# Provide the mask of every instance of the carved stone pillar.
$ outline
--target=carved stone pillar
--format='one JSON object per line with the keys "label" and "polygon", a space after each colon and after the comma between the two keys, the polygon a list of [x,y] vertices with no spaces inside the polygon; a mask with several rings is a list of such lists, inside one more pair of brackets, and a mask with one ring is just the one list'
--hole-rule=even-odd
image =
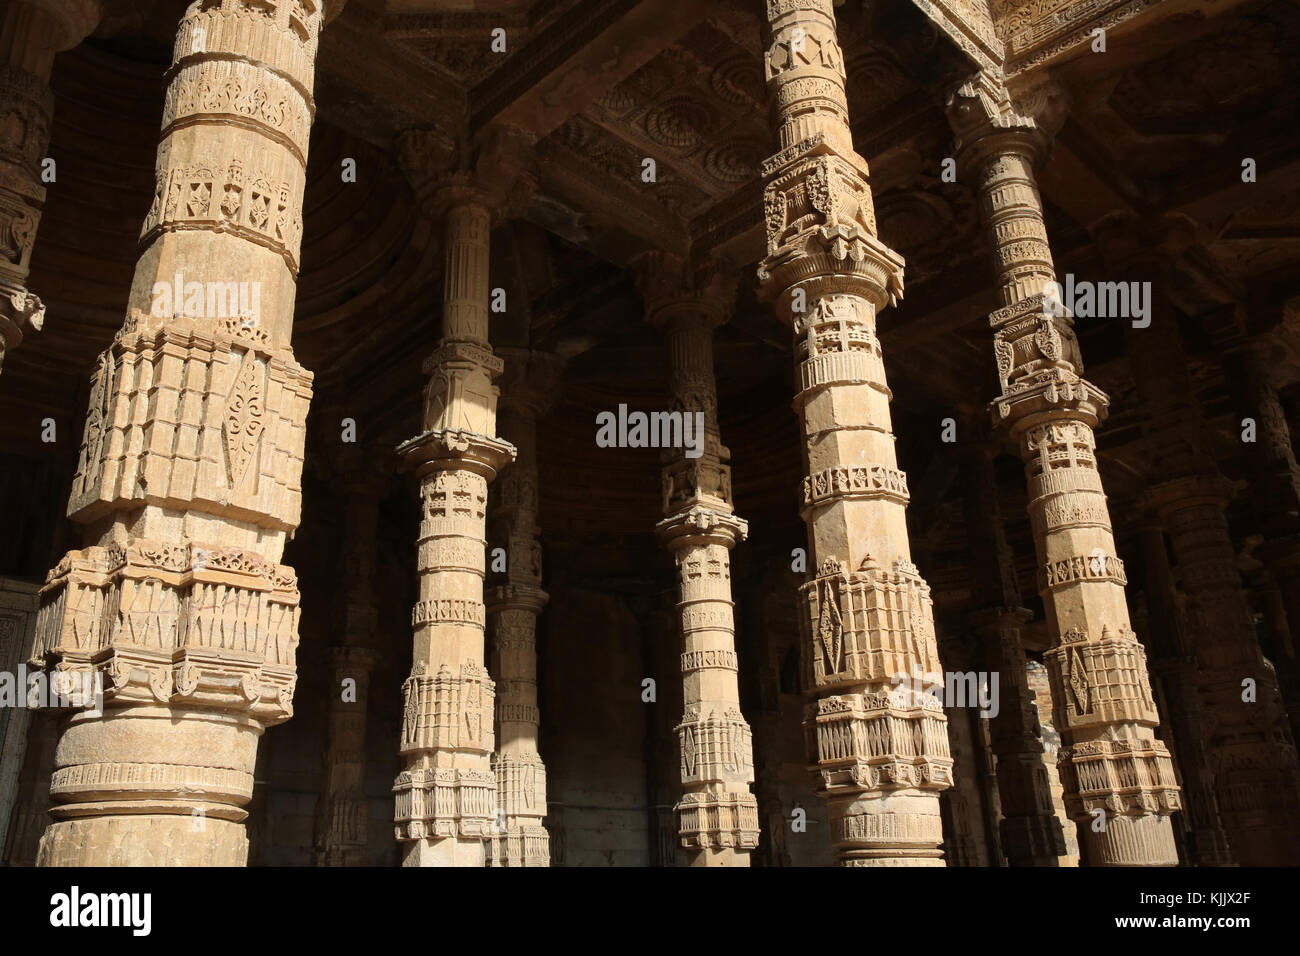
{"label": "carved stone pillar", "polygon": [[[947,865],[951,867],[985,867],[1002,865],[996,826],[985,809],[995,796],[992,791],[985,792],[983,768],[988,756],[983,750],[983,734],[977,733],[978,711],[974,709],[975,702],[967,700],[962,705],[946,707],[948,737],[953,765],[953,786],[940,794],[941,810],[945,820],[945,839],[943,845]],[[962,671],[971,670],[974,657],[968,635],[959,632],[940,636],[939,646],[947,668]]]}
{"label": "carved stone pillar", "polygon": [[7,118],[0,125],[0,368],[7,351],[19,345],[26,328],[41,329],[45,311],[39,297],[26,288],[30,260],[46,195],[43,178],[55,99],[48,85],[55,54],[78,45],[98,24],[101,14],[99,0],[9,0],[0,11],[0,116]]}
{"label": "carved stone pillar", "polygon": [[316,857],[318,866],[364,865],[368,836],[368,801],[365,791],[366,733],[370,678],[378,658],[375,648],[378,611],[375,601],[374,581],[380,496],[387,483],[382,473],[365,473],[365,465],[358,462],[342,482],[347,498],[344,508],[344,578],[341,637],[330,650],[332,678],[328,688],[328,746],[325,757],[325,786],[317,810]]}
{"label": "carved stone pillar", "polygon": [[693,447],[669,448],[662,454],[663,519],[656,527],[657,535],[677,561],[684,713],[677,730],[683,795],[676,806],[678,836],[690,866],[748,866],[759,836],[757,802],[749,787],[754,781],[752,731],[741,712],[730,571],[730,548],[747,536],[748,524],[733,513],[728,449],[721,444],[713,366],[713,328],[726,320],[735,284],[713,266],[693,271],[676,257],[655,252],[640,264],[647,320],[665,329],[670,359],[670,412],[682,415],[682,437],[693,436]]}
{"label": "carved stone pillar", "polygon": [[[1127,332],[1126,340],[1140,397],[1148,414],[1144,424],[1154,485],[1150,497],[1170,540],[1182,589],[1187,598],[1188,634],[1197,665],[1197,681],[1207,733],[1208,758],[1223,827],[1237,861],[1244,866],[1284,863],[1300,855],[1300,833],[1293,824],[1300,809],[1300,780],[1295,749],[1285,715],[1277,703],[1277,684],[1259,649],[1250,602],[1244,589],[1225,512],[1233,491],[1203,444],[1206,427],[1187,369],[1172,307],[1159,288],[1174,277],[1166,271],[1155,285],[1151,327]],[[1114,222],[1104,236],[1116,257],[1152,248],[1156,240],[1140,234],[1131,222]],[[1254,695],[1243,685],[1252,680]]]}
{"label": "carved stone pillar", "polygon": [[28,707],[14,705],[24,703],[27,689],[16,680],[21,665],[30,655],[34,640],[37,604],[37,587],[24,581],[0,577],[0,673],[14,675],[17,700],[0,707],[0,860],[4,859],[6,838],[19,789],[21,772],[28,749],[29,730],[32,713]]}
{"label": "carved stone pillar", "polygon": [[54,821],[43,839],[38,862],[49,865],[243,865],[247,859],[246,816],[258,739],[265,728],[290,718],[296,675],[298,592],[294,571],[279,563],[285,541],[300,521],[300,478],[312,374],[296,363],[290,343],[302,227],[302,206],[317,38],[327,8],[315,0],[246,4],[191,3],[180,24],[166,93],[154,202],[145,220],[126,322],[94,370],[89,411],[68,512],[85,530],[86,548],[68,553],[50,573],[42,592],[35,660],[58,670],[102,675],[106,701],[103,717],[77,711],[64,721],[51,788]]}
{"label": "carved stone pillar", "polygon": [[1197,661],[1188,646],[1187,627],[1178,598],[1162,529],[1156,524],[1145,524],[1139,531],[1145,573],[1149,628],[1146,643],[1154,676],[1181,778],[1186,823],[1188,863],[1203,866],[1232,866],[1232,854],[1222,826],[1205,748],[1209,736],[1197,691]]}
{"label": "carved stone pillar", "polygon": [[493,383],[504,367],[489,345],[489,252],[493,210],[502,210],[500,166],[491,169],[493,156],[480,153],[478,170],[447,172],[446,164],[456,150],[432,133],[405,133],[400,155],[428,213],[445,217],[445,254],[442,339],[423,367],[430,378],[425,391],[424,431],[397,448],[419,480],[422,512],[418,541],[419,600],[411,612],[414,640],[412,672],[403,685],[404,706],[400,750],[405,767],[396,779],[396,837],[403,846],[403,866],[482,866],[497,816],[497,782],[493,772],[495,687],[484,665],[486,506],[489,481],[516,457],[515,447],[495,436],[498,389]]}
{"label": "carved stone pillar", "polygon": [[1054,646],[1044,654],[1051,679],[1056,723],[1064,741],[1058,759],[1067,810],[1078,825],[1086,862],[1092,865],[1175,865],[1178,859],[1169,817],[1180,805],[1170,755],[1152,731],[1159,719],[1150,689],[1144,650],[1132,631],[1124,595],[1125,575],[1116,551],[1096,457],[1093,430],[1105,414],[1109,398],[1081,376],[1082,362],[1070,317],[1045,291],[1056,278],[1032,167],[1043,146],[1036,123],[1017,112],[999,78],[981,73],[953,95],[949,108],[962,166],[976,177],[981,213],[995,250],[1001,308],[990,316],[1002,395],[993,404],[994,420],[1016,444],[1026,464],[1030,514],[1040,567],[1039,585]]}
{"label": "carved stone pillar", "polygon": [[537,619],[549,596],[541,589],[542,557],[537,520],[538,505],[537,418],[549,405],[559,376],[560,362],[556,356],[520,349],[502,349],[507,372],[500,400],[500,435],[517,449],[517,462],[503,473],[494,521],[503,523],[506,539],[506,583],[490,591],[487,612],[494,625],[490,673],[496,682],[496,750],[493,763],[497,784],[497,815],[490,846],[491,866],[550,866],[549,837],[542,821],[546,814],[546,769],[540,753],[537,671]]}
{"label": "carved stone pillar", "polygon": [[801,621],[808,752],[817,769],[828,806],[836,857],[842,865],[942,865],[939,792],[950,785],[952,764],[942,706],[932,695],[907,696],[893,683],[896,675],[941,675],[929,589],[911,560],[905,518],[907,478],[896,466],[889,400],[875,314],[902,293],[903,260],[878,239],[867,164],[852,148],[844,88],[845,77],[831,0],[769,0],[765,73],[779,135],[779,151],[763,163],[767,253],[758,271],[762,289],[794,332],[796,403],[805,434],[803,499],[814,577],[801,588]]}
{"label": "carved stone pillar", "polygon": [[[1285,613],[1269,615],[1274,624],[1274,662],[1280,691],[1290,724],[1293,741],[1300,741],[1300,661],[1297,657],[1296,634],[1300,627],[1300,474],[1290,430],[1273,378],[1282,357],[1282,352],[1261,341],[1242,347],[1227,363],[1229,381],[1236,384],[1237,402],[1243,416],[1256,420],[1256,442],[1247,445],[1257,467],[1251,471],[1251,499],[1264,540],[1257,552],[1276,586],[1269,598],[1278,600]],[[1277,626],[1285,619],[1286,627]]]}
{"label": "carved stone pillar", "polygon": [[377,661],[377,652],[372,648],[350,643],[330,648],[329,656],[333,676],[329,686],[328,745],[325,761],[325,788],[318,810],[316,866],[365,866],[365,853],[368,843],[368,800],[364,788],[367,712],[371,674]]}
{"label": "carved stone pillar", "polygon": [[1057,866],[1066,852],[1063,834],[1052,801],[1051,788],[1043,758],[1042,734],[1033,692],[1028,686],[1026,657],[1020,631],[1033,615],[1023,607],[1012,554],[1000,515],[992,449],[982,441],[967,460],[974,473],[965,502],[969,533],[972,586],[976,601],[992,599],[993,604],[971,611],[966,620],[984,644],[984,659],[999,675],[999,708],[989,722],[1002,815],[999,827],[1002,850],[1010,867]]}

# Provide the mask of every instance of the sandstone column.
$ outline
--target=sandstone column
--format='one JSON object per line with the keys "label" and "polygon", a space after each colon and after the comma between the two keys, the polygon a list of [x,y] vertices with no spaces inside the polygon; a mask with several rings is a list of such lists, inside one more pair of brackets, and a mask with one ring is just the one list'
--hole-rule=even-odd
{"label": "sandstone column", "polygon": [[[983,773],[989,757],[974,700],[964,700],[961,706],[952,705],[945,708],[950,752],[953,762],[954,785],[940,794],[940,804],[945,823],[944,858],[949,867],[986,867],[1003,865],[995,815],[987,811],[997,799],[996,784]],[[961,672],[973,670],[974,655],[969,635],[961,632],[949,633],[940,630],[938,643],[943,660],[949,669]]]}
{"label": "sandstone column", "polygon": [[1026,464],[1030,514],[1040,566],[1039,585],[1055,646],[1044,655],[1052,682],[1055,721],[1064,741],[1058,759],[1067,812],[1078,824],[1085,860],[1092,865],[1175,865],[1178,859],[1168,816],[1180,806],[1170,755],[1152,731],[1159,719],[1149,685],[1144,650],[1131,629],[1124,593],[1125,573],[1116,551],[1096,457],[1093,430],[1105,414],[1109,398],[1081,376],[1082,362],[1070,317],[1044,290],[1056,278],[1032,167],[1044,147],[1035,122],[1017,112],[999,78],[981,73],[957,91],[949,106],[963,167],[976,177],[981,213],[995,250],[1001,308],[990,316],[1001,394],[993,406],[995,420],[1016,444]]}
{"label": "sandstone column", "polygon": [[94,370],[88,416],[68,512],[85,530],[86,548],[68,553],[50,573],[41,594],[36,659],[61,671],[102,676],[107,703],[102,717],[74,712],[63,726],[51,788],[54,820],[43,839],[38,862],[49,865],[243,865],[247,859],[246,816],[258,738],[266,727],[289,719],[296,676],[298,593],[294,571],[279,563],[284,544],[299,522],[304,429],[313,376],[295,362],[290,343],[302,227],[302,205],[317,37],[327,8],[314,1],[246,3],[192,3],[180,23],[166,95],[154,201],[145,221],[126,322]]}
{"label": "sandstone column", "polygon": [[876,313],[902,293],[903,260],[878,240],[867,164],[853,149],[847,115],[843,58],[838,46],[831,0],[769,0],[765,72],[779,136],[779,151],[764,163],[767,254],[759,270],[760,283],[794,333],[797,408],[805,434],[803,503],[815,576],[802,587],[801,622],[808,750],[826,795],[837,861],[845,865],[942,865],[939,792],[952,782],[945,718],[938,699],[905,695],[892,682],[897,675],[941,675],[929,589],[911,561],[905,517],[907,478],[897,469]]}
{"label": "sandstone column", "polygon": [[992,451],[983,441],[966,460],[973,474],[966,501],[973,593],[992,603],[968,613],[967,622],[984,643],[984,658],[999,675],[999,713],[990,719],[991,745],[994,754],[1002,815],[999,827],[1002,849],[1010,867],[1056,867],[1066,850],[1060,823],[1053,808],[1051,788],[1043,758],[1042,734],[1033,691],[1028,687],[1027,662],[1020,631],[1033,615],[1021,605],[1021,593],[1000,513]]}
{"label": "sandstone column", "polygon": [[1188,647],[1186,623],[1178,599],[1162,528],[1156,523],[1144,523],[1139,532],[1145,574],[1149,632],[1145,642],[1162,707],[1166,728],[1181,778],[1187,836],[1189,864],[1205,866],[1228,866],[1234,861],[1223,829],[1205,750],[1209,735],[1197,694],[1197,660]]}
{"label": "sandstone column", "polygon": [[695,449],[671,448],[662,453],[663,518],[655,532],[676,559],[682,641],[683,717],[677,728],[683,794],[676,806],[678,837],[691,866],[748,866],[759,836],[757,802],[749,787],[754,781],[752,731],[741,713],[730,570],[730,549],[747,536],[748,523],[733,514],[729,450],[721,444],[713,366],[713,329],[726,320],[735,288],[715,263],[694,270],[675,256],[654,252],[640,264],[647,320],[664,328],[670,360],[670,412],[682,414],[684,438],[687,418],[703,425],[703,437],[691,423]]}
{"label": "sandstone column", "polygon": [[[1255,341],[1238,349],[1226,365],[1229,381],[1238,383],[1237,402],[1243,417],[1251,417],[1257,424],[1256,442],[1247,446],[1257,467],[1252,472],[1251,498],[1264,541],[1258,553],[1276,587],[1270,589],[1269,602],[1274,605],[1270,618],[1274,624],[1276,674],[1295,742],[1300,740],[1300,666],[1294,641],[1300,625],[1300,474],[1290,430],[1273,378],[1283,353],[1265,341]],[[1287,626],[1278,626],[1284,618]],[[1279,603],[1284,613],[1277,613]]]}
{"label": "sandstone column", "polygon": [[542,555],[537,522],[538,503],[537,418],[549,405],[559,378],[560,364],[557,357],[524,349],[502,349],[507,372],[500,400],[500,435],[517,449],[517,462],[503,474],[494,520],[504,522],[506,538],[506,583],[490,591],[487,610],[493,625],[491,672],[496,684],[496,751],[492,762],[497,782],[497,814],[490,846],[492,866],[550,866],[549,836],[542,822],[546,814],[546,769],[540,753],[537,671],[537,619],[549,597],[541,588]]}
{"label": "sandstone column", "polygon": [[[1285,715],[1277,705],[1277,683],[1258,646],[1250,603],[1241,578],[1225,512],[1233,491],[1203,444],[1207,429],[1189,376],[1173,309],[1160,289],[1175,278],[1164,263],[1155,284],[1151,327],[1127,331],[1126,340],[1140,397],[1148,413],[1145,426],[1153,484],[1151,500],[1170,539],[1182,590],[1187,595],[1189,632],[1207,735],[1208,758],[1223,827],[1237,862],[1245,866],[1285,863],[1300,853],[1300,835],[1294,823],[1300,808],[1300,774]],[[1114,221],[1101,232],[1115,256],[1130,261],[1173,235],[1144,236],[1131,221]],[[1254,695],[1247,694],[1246,680],[1253,682]]]}
{"label": "sandstone column", "polygon": [[43,176],[55,100],[48,85],[56,53],[77,46],[97,25],[101,15],[100,0],[8,0],[0,12],[0,115],[6,119],[0,126],[0,367],[7,351],[21,343],[25,328],[41,329],[45,310],[38,296],[26,288],[30,260],[46,195]]}
{"label": "sandstone column", "polygon": [[332,677],[328,686],[328,746],[325,757],[325,787],[318,805],[316,841],[317,866],[363,866],[368,839],[368,802],[365,789],[366,734],[370,679],[378,658],[375,646],[378,610],[375,602],[374,581],[380,497],[387,484],[385,475],[373,464],[378,457],[368,450],[358,453],[370,461],[355,461],[345,474],[338,476],[346,497],[340,501],[343,518],[344,540],[342,596],[342,633],[329,652]]}
{"label": "sandstone column", "polygon": [[418,539],[419,600],[412,611],[413,667],[403,686],[404,711],[400,747],[404,768],[395,781],[397,838],[403,845],[404,866],[482,866],[497,814],[497,783],[493,772],[495,688],[484,665],[486,506],[489,481],[516,456],[514,446],[495,437],[498,388],[492,383],[504,367],[489,345],[489,252],[493,211],[502,208],[492,154],[479,154],[478,169],[446,169],[459,158],[456,147],[432,133],[404,133],[400,153],[428,213],[445,217],[445,253],[442,338],[423,368],[430,377],[425,392],[424,431],[397,448],[419,478],[422,513]]}

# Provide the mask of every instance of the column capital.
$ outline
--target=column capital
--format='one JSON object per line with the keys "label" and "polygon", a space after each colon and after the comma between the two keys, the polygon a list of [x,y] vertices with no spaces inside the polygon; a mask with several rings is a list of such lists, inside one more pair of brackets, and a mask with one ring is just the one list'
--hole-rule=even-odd
{"label": "column capital", "polygon": [[692,323],[711,328],[725,324],[733,309],[738,285],[735,273],[726,263],[710,258],[692,261],[673,253],[655,250],[641,255],[632,263],[636,280],[645,302],[645,318],[651,324],[670,328],[682,323]]}
{"label": "column capital", "polygon": [[791,322],[802,309],[794,297],[799,291],[809,299],[840,294],[861,296],[878,309],[897,302],[903,291],[903,259],[879,240],[867,161],[854,150],[848,116],[843,53],[838,43],[835,15],[831,0],[769,0],[764,72],[777,126],[779,151],[762,163],[767,254],[758,268],[761,294],[774,300],[783,319]]}
{"label": "column capital", "polygon": [[458,205],[473,204],[487,208],[496,222],[517,214],[527,205],[536,186],[531,152],[532,136],[512,127],[491,126],[471,143],[439,129],[411,129],[399,134],[396,141],[398,161],[425,212],[433,218],[441,218],[447,210]]}
{"label": "column capital", "polygon": [[999,72],[984,70],[962,83],[948,98],[947,107],[949,122],[957,138],[957,152],[963,163],[980,163],[1002,152],[1012,151],[1028,153],[1035,164],[1044,158],[1065,119],[1067,102],[1064,90],[1047,74],[1036,75],[1030,84],[1008,89],[1005,77]]}
{"label": "column capital", "polygon": [[1184,475],[1155,485],[1147,491],[1146,500],[1162,519],[1171,512],[1194,506],[1208,505],[1221,507],[1233,497],[1234,489],[1231,481],[1218,474],[1201,473]]}
{"label": "column capital", "polygon": [[49,35],[53,52],[61,52],[77,46],[98,27],[104,12],[101,0],[9,0],[15,6],[23,6],[43,12],[55,26],[55,32]]}
{"label": "column capital", "polygon": [[524,414],[533,417],[541,416],[550,410],[557,400],[561,377],[565,366],[565,359],[554,353],[529,348],[499,347],[494,351],[504,364],[504,369],[497,382],[501,392],[498,401],[499,410],[504,413]]}
{"label": "column capital", "polygon": [[438,470],[466,470],[479,475],[489,481],[516,457],[516,450],[513,445],[485,435],[465,430],[435,429],[423,433],[398,445],[398,453],[408,465],[415,467],[419,476]]}
{"label": "column capital", "polygon": [[664,519],[655,526],[656,534],[670,551],[679,552],[692,547],[708,544],[720,544],[729,549],[737,542],[745,540],[748,534],[748,522],[729,512],[697,505]]}
{"label": "column capital", "polygon": [[486,593],[485,600],[488,614],[493,614],[511,610],[525,611],[535,616],[539,614],[549,601],[549,595],[538,586],[527,583],[512,582],[489,589]]}

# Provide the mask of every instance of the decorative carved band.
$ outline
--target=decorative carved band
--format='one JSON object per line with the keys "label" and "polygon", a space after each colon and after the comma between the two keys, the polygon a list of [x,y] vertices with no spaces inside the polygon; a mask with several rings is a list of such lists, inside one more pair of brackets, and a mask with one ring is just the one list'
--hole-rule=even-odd
{"label": "decorative carved band", "polygon": [[417,602],[413,608],[411,617],[412,627],[418,627],[426,624],[439,623],[465,624],[483,628],[486,618],[484,604],[478,601],[459,599],[432,599]]}
{"label": "decorative carved band", "polygon": [[220,62],[189,63],[177,69],[166,93],[162,122],[164,133],[198,122],[208,122],[225,126],[244,126],[257,130],[291,151],[305,169],[313,113],[309,97],[287,79],[266,70],[264,65],[238,60]]}
{"label": "decorative carved band", "polygon": [[871,682],[889,683],[896,673],[940,672],[929,588],[914,567],[899,560],[891,570],[867,565],[860,571],[826,573],[801,587],[808,613],[800,616],[802,641],[809,652],[805,655],[808,687],[813,690]]}
{"label": "decorative carved band", "polygon": [[496,812],[496,780],[493,772],[464,769],[411,769],[400,772],[393,787],[396,800],[395,821],[395,836],[398,841],[454,837],[490,837]]}
{"label": "decorative carved band", "polygon": [[[146,245],[165,233],[193,230],[235,235],[280,254],[295,278],[298,273],[302,234],[302,199],[305,182],[305,164],[289,150],[263,148],[250,155],[238,152],[206,158],[201,164],[170,167],[157,173],[154,199],[142,225],[141,240]],[[240,150],[241,144],[234,139],[226,151]]]}
{"label": "decorative carved band", "polygon": [[494,737],[492,719],[496,689],[484,668],[467,659],[458,677],[445,664],[435,676],[414,673],[403,683],[402,755],[445,749],[491,753]]}
{"label": "decorative carved band", "polygon": [[1067,728],[1098,726],[1119,722],[1145,724],[1154,728],[1159,720],[1149,683],[1145,650],[1127,626],[1115,633],[1106,627],[1099,641],[1090,641],[1082,628],[1071,628],[1063,635],[1061,644],[1045,653],[1053,686],[1053,700],[1060,699],[1065,704],[1057,711],[1065,714]]}
{"label": "decorative carved band", "polygon": [[904,504],[909,500],[906,474],[901,470],[881,465],[864,466],[840,466],[815,473],[803,479],[803,501],[805,506],[820,505],[833,500],[852,498],[884,498]]}
{"label": "decorative carved band", "polygon": [[124,504],[185,502],[193,510],[229,515],[233,513],[271,530],[291,530],[300,522],[301,478],[307,409],[312,393],[312,375],[292,360],[292,353],[239,339],[222,328],[205,328],[184,317],[154,329],[129,323],[123,336],[100,357],[92,383],[90,402],[68,512],[86,522]]}
{"label": "decorative carved band", "polygon": [[311,0],[239,0],[233,3],[203,3],[185,17],[175,37],[173,63],[182,64],[194,57],[208,63],[218,58],[238,57],[259,64],[291,79],[305,99],[310,103],[320,23],[319,4]]}
{"label": "decorative carved band", "polygon": [[[707,649],[682,653],[681,658],[681,669],[684,674],[707,669],[719,669],[733,671],[737,671],[737,658],[735,650],[725,649]],[[726,614],[730,625],[731,615],[729,609]]]}
{"label": "decorative carved band", "polygon": [[678,829],[681,845],[688,849],[706,849],[725,848],[752,849],[758,847],[759,837],[757,798],[750,792],[693,791],[685,793],[675,807],[679,820]]}
{"label": "decorative carved band", "polygon": [[1083,581],[1107,581],[1122,585],[1128,584],[1123,561],[1117,557],[1095,552],[1088,555],[1077,555],[1047,563],[1039,570],[1039,590],[1044,590]]}
{"label": "decorative carved band", "polygon": [[712,712],[703,716],[689,707],[681,724],[676,729],[680,740],[681,778],[683,785],[709,783],[724,783],[747,784],[753,781],[752,746],[751,730],[738,709],[733,706],[722,716]]}
{"label": "decorative carved band", "polygon": [[816,703],[814,720],[805,725],[810,751],[820,767],[826,789],[872,791],[912,788],[942,790],[951,783],[952,760],[949,751],[946,722],[940,701],[923,694],[908,707],[901,707],[887,694],[854,694],[823,697]]}

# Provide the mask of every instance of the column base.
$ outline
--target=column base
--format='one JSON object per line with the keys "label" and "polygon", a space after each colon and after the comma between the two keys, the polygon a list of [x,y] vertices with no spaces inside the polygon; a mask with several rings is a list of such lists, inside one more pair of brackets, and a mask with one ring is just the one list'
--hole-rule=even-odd
{"label": "column base", "polygon": [[1066,846],[1059,822],[1055,816],[1004,817],[1000,825],[1003,850],[1010,867],[1059,867],[1059,858],[1066,855]]}
{"label": "column base", "polygon": [[940,845],[943,840],[942,823],[938,793],[914,791],[859,793],[845,798],[831,797],[828,802],[831,826],[831,836],[838,866],[866,866],[941,867],[946,865]]}
{"label": "column base", "polygon": [[1221,829],[1203,828],[1190,831],[1187,837],[1192,864],[1200,866],[1237,866],[1226,836]]}
{"label": "column base", "polygon": [[101,717],[85,711],[67,718],[58,743],[50,786],[52,820],[41,841],[36,864],[47,866],[245,866],[249,849],[245,826],[261,725],[244,715],[190,707],[134,704],[123,707],[108,707]]}
{"label": "column base", "polygon": [[1084,860],[1088,866],[1129,866],[1136,867],[1177,866],[1179,861],[1171,822],[1168,816],[1152,814],[1138,817],[1114,816],[1107,821],[1104,832],[1093,832],[1091,821],[1079,823],[1078,832]]}
{"label": "column base", "polygon": [[750,867],[751,850],[732,847],[725,848],[713,848],[706,850],[698,850],[687,849],[686,854],[689,867]]}
{"label": "column base", "polygon": [[406,867],[483,867],[486,863],[484,843],[480,840],[460,840],[453,838],[442,839],[421,839],[409,842],[403,846],[401,866]]}
{"label": "column base", "polygon": [[217,819],[175,815],[120,815],[54,822],[46,830],[41,839],[36,862],[38,866],[113,867],[153,866],[170,867],[244,867],[247,863],[249,845],[244,824]]}
{"label": "column base", "polygon": [[550,853],[549,836],[545,827],[540,825],[518,826],[509,824],[505,832],[494,834],[487,846],[487,865],[493,867],[550,867]]}

